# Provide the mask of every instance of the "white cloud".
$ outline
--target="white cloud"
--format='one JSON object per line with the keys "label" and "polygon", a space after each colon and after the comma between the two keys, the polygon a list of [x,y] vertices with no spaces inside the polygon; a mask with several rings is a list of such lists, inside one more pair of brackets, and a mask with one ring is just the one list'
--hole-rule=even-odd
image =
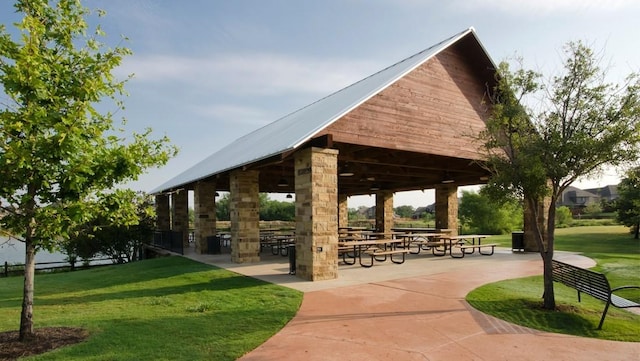
{"label": "white cloud", "polygon": [[279,95],[297,93],[307,93],[325,95],[340,89],[382,68],[380,64],[365,60],[333,59],[322,59],[295,57],[278,54],[260,53],[248,53],[244,54],[225,54],[206,57],[193,57],[170,55],[135,56],[127,59],[118,71],[118,75],[134,74],[138,82],[149,82],[169,87],[176,82],[188,85],[195,88],[237,95]]}
{"label": "white cloud", "polygon": [[619,11],[628,8],[638,8],[638,0],[455,0],[452,4],[454,7],[470,11],[481,9],[490,10],[499,10],[508,13],[527,14],[538,13],[548,14],[558,12],[568,12],[575,13],[581,11],[601,12],[602,11],[608,12]]}

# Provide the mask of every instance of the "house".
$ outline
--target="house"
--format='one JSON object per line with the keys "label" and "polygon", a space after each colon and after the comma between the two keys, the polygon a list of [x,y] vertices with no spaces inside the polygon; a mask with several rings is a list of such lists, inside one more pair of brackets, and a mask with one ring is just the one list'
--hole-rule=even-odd
{"label": "house", "polygon": [[582,214],[587,206],[594,204],[601,204],[602,200],[609,201],[615,200],[618,196],[617,189],[617,185],[608,185],[608,186],[583,190],[572,186],[570,186],[564,191],[560,200],[557,204],[558,207],[565,206],[569,208],[574,216]]}
{"label": "house", "polygon": [[608,185],[603,187],[586,189],[585,191],[596,195],[600,197],[602,199],[600,200],[612,201],[618,198],[618,186],[616,185]]}

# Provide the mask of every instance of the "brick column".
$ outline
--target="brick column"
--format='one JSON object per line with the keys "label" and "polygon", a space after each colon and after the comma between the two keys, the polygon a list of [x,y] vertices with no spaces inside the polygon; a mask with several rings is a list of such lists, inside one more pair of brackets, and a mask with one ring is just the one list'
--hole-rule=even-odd
{"label": "brick column", "polygon": [[200,254],[204,254],[208,253],[207,237],[216,235],[216,213],[215,200],[216,184],[212,182],[201,181],[201,182],[196,183],[194,191],[194,224],[195,232],[196,252]]}
{"label": "brick column", "polygon": [[458,235],[458,209],[457,186],[448,184],[444,184],[435,186],[435,207],[436,229],[451,229],[451,235]]}
{"label": "brick column", "polygon": [[383,233],[391,233],[394,225],[393,213],[394,215],[393,206],[393,192],[385,191],[380,191],[376,193],[376,231]]}
{"label": "brick column", "polygon": [[171,204],[172,202],[172,230],[176,232],[182,232],[182,242],[184,248],[189,248],[189,225],[188,202],[188,190],[181,190],[174,193],[172,193]]}
{"label": "brick column", "polygon": [[345,194],[339,194],[338,197],[338,216],[339,214],[338,222],[338,226],[339,228],[348,227],[348,196]]}
{"label": "brick column", "polygon": [[335,279],[338,275],[338,256],[337,252],[338,232],[337,233],[338,220],[337,165],[337,151],[331,149],[309,148],[298,151],[295,156],[296,221],[296,275],[303,279],[314,281],[318,280]]}
{"label": "brick column", "polygon": [[233,262],[240,263],[260,262],[259,215],[259,187],[258,183],[259,171],[247,171],[237,170],[230,173],[230,199],[231,241],[231,258]]}
{"label": "brick column", "polygon": [[157,230],[163,231],[167,231],[171,230],[171,219],[170,210],[169,195],[165,194],[158,194],[155,196],[156,218],[156,226]]}

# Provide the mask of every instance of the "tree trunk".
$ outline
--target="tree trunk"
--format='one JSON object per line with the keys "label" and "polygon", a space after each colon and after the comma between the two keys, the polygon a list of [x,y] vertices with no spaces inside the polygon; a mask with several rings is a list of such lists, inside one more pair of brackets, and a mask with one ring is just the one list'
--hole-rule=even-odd
{"label": "tree trunk", "polygon": [[[555,226],[555,209],[552,205],[549,209],[547,223],[541,222],[540,216],[543,206],[543,200],[529,198],[526,204],[529,208],[533,215],[534,222],[533,223],[534,235],[543,263],[543,308],[550,310],[555,310],[555,301],[554,286],[552,278],[552,265],[551,261],[553,258],[553,234]],[[548,239],[545,244],[545,237]]]}
{"label": "tree trunk", "polygon": [[546,248],[542,254],[544,269],[543,275],[544,281],[544,287],[543,308],[550,310],[555,310],[556,306],[555,301],[555,294],[552,273],[552,262],[554,255],[554,245],[555,223],[556,207],[555,209],[556,198],[552,196],[548,213],[546,229]]}
{"label": "tree trunk", "polygon": [[640,229],[640,222],[635,225],[635,234],[634,238],[637,239],[639,239]]}
{"label": "tree trunk", "polygon": [[35,247],[31,237],[26,237],[25,244],[25,259],[24,282],[22,308],[20,324],[19,337],[19,341],[26,341],[35,338],[33,323],[33,308],[34,286],[35,262]]}

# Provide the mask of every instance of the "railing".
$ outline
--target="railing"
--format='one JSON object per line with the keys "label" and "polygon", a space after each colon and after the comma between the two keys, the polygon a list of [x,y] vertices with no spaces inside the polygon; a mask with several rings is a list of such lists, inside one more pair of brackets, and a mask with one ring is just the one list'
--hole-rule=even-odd
{"label": "railing", "polygon": [[155,231],[152,241],[152,245],[161,248],[180,254],[184,254],[183,245],[183,237],[182,232],[172,231]]}
{"label": "railing", "polygon": [[[84,269],[92,267],[108,265],[113,264],[111,258],[93,258],[95,259],[86,260],[87,265],[83,259],[82,262],[77,262],[71,263],[67,261],[45,262],[35,263],[35,271],[40,273],[44,272],[65,271],[73,271],[77,269]],[[19,275],[23,274],[25,266],[24,264],[10,264],[5,261],[0,274],[1,277],[5,277]],[[82,263],[78,266],[76,266],[77,263]],[[106,261],[111,261],[107,263]]]}

